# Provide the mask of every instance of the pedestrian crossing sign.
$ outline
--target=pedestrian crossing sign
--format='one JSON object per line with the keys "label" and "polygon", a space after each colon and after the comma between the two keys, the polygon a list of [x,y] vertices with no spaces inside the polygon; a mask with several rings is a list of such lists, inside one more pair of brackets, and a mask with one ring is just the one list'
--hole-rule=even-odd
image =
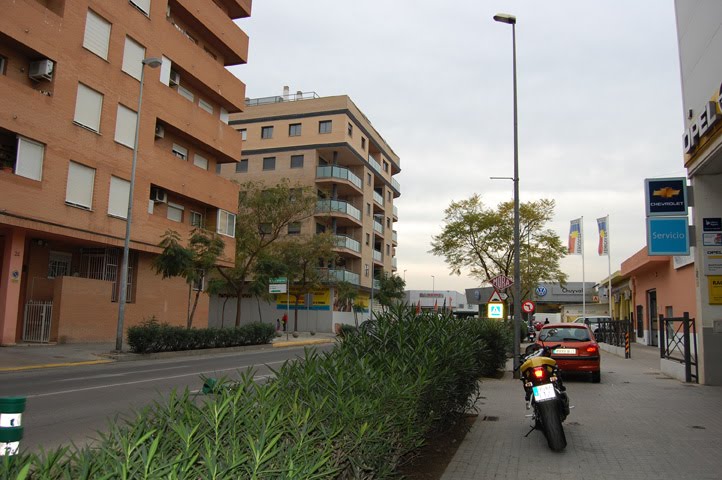
{"label": "pedestrian crossing sign", "polygon": [[504,318],[503,311],[503,303],[492,302],[487,304],[487,318],[502,319]]}

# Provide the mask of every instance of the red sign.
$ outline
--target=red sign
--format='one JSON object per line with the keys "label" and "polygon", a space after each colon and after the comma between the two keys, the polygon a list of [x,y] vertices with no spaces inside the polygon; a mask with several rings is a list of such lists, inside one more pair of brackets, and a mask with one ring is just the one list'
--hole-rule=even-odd
{"label": "red sign", "polygon": [[513,279],[505,275],[498,275],[490,280],[490,283],[498,290],[504,290],[510,286],[514,283]]}
{"label": "red sign", "polygon": [[530,313],[534,312],[535,308],[535,303],[529,300],[525,300],[521,305],[522,309],[525,313]]}

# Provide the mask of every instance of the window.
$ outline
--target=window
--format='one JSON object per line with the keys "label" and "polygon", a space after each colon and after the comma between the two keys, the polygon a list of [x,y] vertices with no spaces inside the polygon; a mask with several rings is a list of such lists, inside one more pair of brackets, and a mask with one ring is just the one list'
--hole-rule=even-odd
{"label": "window", "polygon": [[193,164],[198,167],[205,170],[208,170],[208,160],[204,157],[196,153],[197,154],[194,154]]}
{"label": "window", "polygon": [[301,223],[299,222],[293,222],[288,225],[288,235],[299,235],[301,232]]}
{"label": "window", "polygon": [[390,228],[391,226],[390,218],[388,217],[386,217],[386,224],[387,228]]}
{"label": "window", "polygon": [[383,164],[383,170],[384,172],[388,172],[389,166],[388,161],[387,163],[384,159]]}
{"label": "window", "polygon": [[193,281],[192,286],[193,291],[204,291],[205,272],[201,269],[195,271],[197,275],[196,277]]}
{"label": "window", "polygon": [[187,160],[188,158],[188,151],[186,148],[174,143],[172,147],[172,154],[179,158],[183,160]]}
{"label": "window", "polygon": [[387,192],[387,198],[389,202],[392,201],[392,193],[389,189]]}
{"label": "window", "polygon": [[92,200],[94,183],[95,169],[70,161],[69,165],[67,186],[66,191],[66,203],[91,210],[92,205]]}
{"label": "window", "polygon": [[266,171],[275,170],[275,157],[265,157],[267,158],[263,158],[263,170]]}
{"label": "window", "polygon": [[272,224],[270,223],[260,223],[259,226],[259,233],[262,234],[268,235],[272,233]]}
{"label": "window", "polygon": [[183,214],[184,208],[182,205],[176,204],[172,202],[167,202],[167,218],[172,221],[181,222],[183,221]]}
{"label": "window", "polygon": [[225,210],[219,209],[217,216],[217,233],[231,237],[235,237],[235,233],[236,215]]}
{"label": "window", "polygon": [[76,104],[74,118],[74,122],[96,132],[99,132],[101,112],[102,111],[103,95],[79,82],[77,91]]}
{"label": "window", "polygon": [[304,156],[302,155],[292,155],[290,161],[290,168],[294,169],[295,168],[303,168],[304,162]]}
{"label": "window", "polygon": [[372,204],[368,203],[366,205],[366,214],[369,215],[371,214],[371,205]]}
{"label": "window", "polygon": [[365,243],[368,247],[370,244],[370,235],[371,234],[367,233],[365,235]]}
{"label": "window", "polygon": [[83,43],[83,47],[107,61],[109,43],[111,28],[111,24],[91,10],[87,11],[86,22]]}
{"label": "window", "polygon": [[134,148],[135,144],[135,132],[137,120],[137,112],[134,111],[118,103],[115,133],[115,141],[130,148]]}
{"label": "window", "polygon": [[130,3],[140,10],[141,11],[147,16],[149,16],[150,6],[150,1],[152,0],[130,0]]}
{"label": "window", "polygon": [[369,269],[369,264],[365,264],[365,268],[364,269],[365,273],[365,277],[369,277],[370,267]]}
{"label": "window", "polygon": [[367,173],[367,183],[368,185],[372,185],[372,177],[371,173]]}
{"label": "window", "polygon": [[324,134],[331,133],[332,129],[332,121],[328,120],[324,121],[320,121],[319,124],[319,132],[320,134]]}
{"label": "window", "polygon": [[127,218],[128,203],[130,187],[130,182],[126,180],[113,176],[111,176],[108,209],[108,214],[112,216],[123,218]]}
{"label": "window", "polygon": [[366,148],[366,138],[362,137],[361,138],[361,146],[362,150],[365,150]]}
{"label": "window", "polygon": [[7,58],[1,55],[0,56],[0,75],[5,75],[6,73]]}
{"label": "window", "polygon": [[123,56],[122,67],[121,69],[137,80],[140,80],[143,66],[142,62],[145,57],[145,53],[146,49],[140,44],[129,37],[126,36]]}
{"label": "window", "polygon": [[201,98],[200,97],[198,105],[201,108],[210,114],[214,114],[214,109],[212,105],[208,102]]}
{"label": "window", "polygon": [[247,140],[247,129],[241,129],[240,131],[242,140],[245,141]]}
{"label": "window", "polygon": [[72,254],[63,252],[57,252],[51,251],[49,257],[48,271],[47,278],[52,279],[64,276],[69,276],[71,273],[71,266]]}
{"label": "window", "polygon": [[295,202],[301,200],[303,197],[303,189],[301,188],[291,188],[289,191],[289,201],[291,202]]}
{"label": "window", "polygon": [[235,172],[238,173],[243,173],[248,171],[248,159],[241,159],[239,163],[236,164],[235,168]]}
{"label": "window", "polygon": [[290,124],[289,127],[289,136],[300,136],[301,134],[301,125],[302,124],[299,123],[295,124]]}
{"label": "window", "polygon": [[200,212],[192,211],[190,213],[190,224],[195,227],[202,228],[204,227],[203,216]]}
{"label": "window", "polygon": [[44,151],[45,145],[20,136],[18,136],[17,157],[16,156],[15,174],[21,176],[38,181],[42,180],[42,174],[44,155]]}
{"label": "window", "polygon": [[350,123],[348,123],[347,129],[347,133],[349,137],[352,137],[353,135],[353,125]]}
{"label": "window", "polygon": [[386,244],[386,255],[389,256],[390,254],[390,245],[388,244]]}
{"label": "window", "polygon": [[178,85],[178,93],[189,101],[194,102],[194,96],[192,92],[188,89],[180,85]]}
{"label": "window", "polygon": [[227,125],[228,125],[229,121],[229,113],[225,108],[221,107],[220,108],[220,112],[219,117],[221,121]]}
{"label": "window", "polygon": [[263,126],[261,130],[261,138],[264,139],[269,139],[273,137],[273,126]]}

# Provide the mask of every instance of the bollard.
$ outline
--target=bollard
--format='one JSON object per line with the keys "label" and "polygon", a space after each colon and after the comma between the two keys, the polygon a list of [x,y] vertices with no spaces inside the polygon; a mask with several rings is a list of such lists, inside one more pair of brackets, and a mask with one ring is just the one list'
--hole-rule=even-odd
{"label": "bollard", "polygon": [[22,414],[25,408],[26,397],[0,397],[0,456],[9,456],[18,454],[20,441],[23,437]]}

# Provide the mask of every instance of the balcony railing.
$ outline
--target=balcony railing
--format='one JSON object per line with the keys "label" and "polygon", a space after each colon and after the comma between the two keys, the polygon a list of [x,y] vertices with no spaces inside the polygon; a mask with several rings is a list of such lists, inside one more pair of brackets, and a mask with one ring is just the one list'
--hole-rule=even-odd
{"label": "balcony railing", "polygon": [[400,185],[398,181],[392,178],[391,180],[392,186],[394,189],[400,193],[401,191]]}
{"label": "balcony railing", "polygon": [[383,262],[383,252],[373,249],[373,258],[374,260],[379,262]]}
{"label": "balcony railing", "polygon": [[377,279],[373,280],[373,288],[377,290],[380,289],[380,284],[381,286],[380,280],[375,280]]}
{"label": "balcony railing", "polygon": [[373,194],[373,198],[375,202],[382,206],[384,205],[384,197],[380,194],[378,192],[374,191]]}
{"label": "balcony railing", "polygon": [[397,206],[393,206],[393,215],[394,219],[398,220],[398,208]]}
{"label": "balcony railing", "polygon": [[381,174],[382,173],[382,169],[380,164],[370,155],[368,157],[368,161],[371,166],[375,169],[377,173]]}
{"label": "balcony railing", "polygon": [[398,243],[398,232],[396,230],[392,230],[392,239],[394,243]]}
{"label": "balcony railing", "polygon": [[326,213],[337,212],[344,213],[360,221],[361,219],[361,211],[356,208],[347,202],[339,200],[317,200],[316,212],[321,213]]}
{"label": "balcony railing", "polygon": [[349,237],[344,236],[340,235],[335,235],[336,245],[339,248],[344,248],[360,253],[361,249],[361,243]]}
{"label": "balcony railing", "polygon": [[384,232],[384,228],[383,224],[380,223],[375,220],[374,221],[374,226],[373,224],[374,231],[379,232],[377,233],[383,234]]}
{"label": "balcony railing", "polygon": [[344,167],[334,166],[318,166],[317,171],[316,178],[336,178],[344,180],[347,180],[358,188],[362,190],[362,183],[361,179],[348,169]]}
{"label": "balcony railing", "polygon": [[352,284],[356,285],[360,285],[360,276],[359,274],[342,269],[328,269],[329,279],[334,279],[337,281],[345,281]]}
{"label": "balcony railing", "polygon": [[395,271],[396,270],[398,269],[397,264],[397,259],[398,258],[394,257],[392,259],[392,267]]}

